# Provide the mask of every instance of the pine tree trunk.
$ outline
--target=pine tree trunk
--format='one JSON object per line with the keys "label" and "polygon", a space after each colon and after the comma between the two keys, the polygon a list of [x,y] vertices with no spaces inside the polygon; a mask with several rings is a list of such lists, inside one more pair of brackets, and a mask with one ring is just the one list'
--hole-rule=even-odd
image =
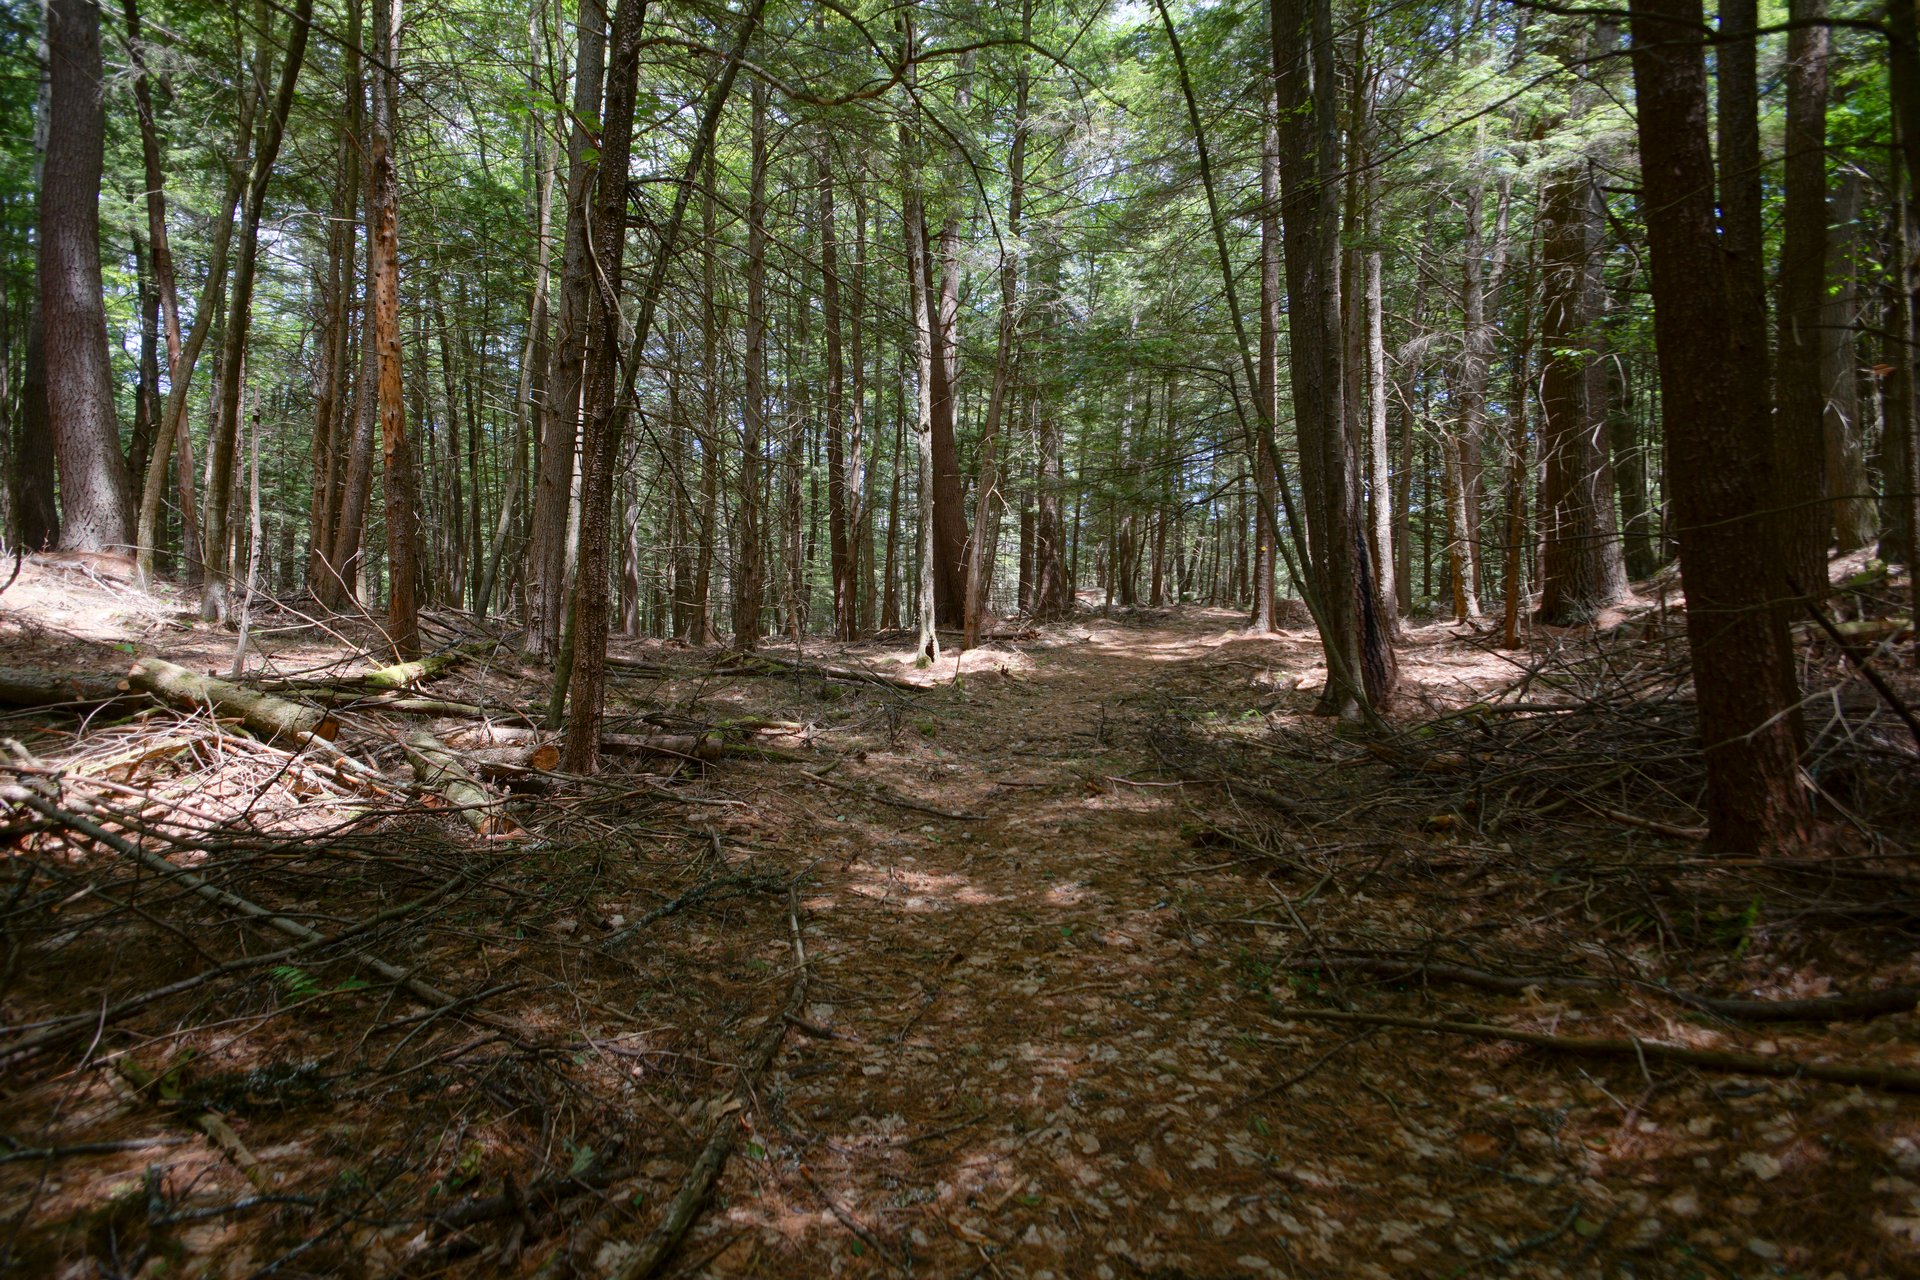
{"label": "pine tree trunk", "polygon": [[[34,551],[54,546],[60,537],[52,427],[47,403],[44,328],[40,291],[36,287],[30,296],[19,424],[7,477],[17,546]],[[33,188],[38,192],[43,182],[51,105],[51,80],[43,33],[37,50],[41,67],[35,114],[32,171]]]}
{"label": "pine tree trunk", "polygon": [[712,595],[712,570],[719,536],[718,524],[720,414],[723,399],[719,368],[719,343],[715,272],[716,234],[715,163],[713,150],[709,150],[702,169],[701,330],[702,335],[700,441],[702,458],[700,537],[693,598],[694,633],[688,637],[694,644],[709,645],[717,642]]}
{"label": "pine tree trunk", "polygon": [[1828,30],[1818,23],[1826,14],[1826,0],[1790,0],[1789,13],[1799,25],[1788,33],[1786,80],[1785,187],[1781,246],[1779,332],[1773,460],[1787,576],[1809,594],[1824,595],[1832,527],[1824,437],[1825,388],[1821,375],[1821,332],[1827,282],[1827,191],[1825,154]]}
{"label": "pine tree trunk", "polygon": [[566,212],[556,336],[543,411],[527,559],[528,649],[538,657],[556,657],[566,608],[567,543],[574,490],[576,441],[579,433],[582,379],[586,357],[594,281],[587,224],[600,161],[599,122],[604,74],[606,13],[602,0],[581,0],[578,19],[566,195]]}
{"label": "pine tree trunk", "polygon": [[[1266,422],[1279,422],[1279,384],[1278,341],[1281,317],[1281,234],[1278,205],[1280,187],[1278,131],[1271,120],[1263,132],[1261,175],[1261,234],[1259,254],[1260,273],[1257,390]],[[1253,606],[1248,627],[1258,634],[1275,630],[1274,597],[1277,553],[1275,529],[1263,518],[1256,523],[1256,562],[1254,567]],[[1279,496],[1277,475],[1266,450],[1255,441],[1252,454],[1259,504],[1265,512],[1275,512]]]}
{"label": "pine tree trunk", "polygon": [[1634,0],[1632,52],[1667,448],[1667,473],[1687,601],[1686,619],[1707,770],[1709,846],[1724,852],[1771,852],[1796,844],[1807,811],[1800,787],[1792,655],[1783,616],[1775,606],[1780,576],[1770,518],[1769,429],[1764,391],[1741,391],[1753,374],[1734,357],[1755,318],[1736,314],[1757,300],[1729,279],[1731,263],[1721,256],[1702,44],[1704,21],[1700,0]]}
{"label": "pine tree trunk", "polygon": [[733,612],[734,645],[746,651],[757,646],[762,629],[761,604],[765,570],[761,542],[761,453],[765,436],[766,398],[765,387],[766,311],[765,288],[768,91],[756,80],[751,93],[751,145],[746,274],[747,301],[745,323],[743,430],[738,508],[739,563],[736,567]]}
{"label": "pine tree trunk", "polygon": [[39,196],[39,284],[46,401],[59,476],[60,510],[58,545],[65,550],[128,553],[133,549],[132,492],[116,421],[99,252],[99,216],[105,133],[99,3],[95,0],[49,0],[47,18],[51,95],[47,149]]}
{"label": "pine tree trunk", "polygon": [[[228,620],[230,585],[230,511],[227,496],[234,484],[240,402],[258,250],[258,235],[269,183],[284,134],[308,40],[313,0],[298,0],[291,16],[279,83],[262,129],[242,212],[238,258],[228,303],[224,339],[218,416],[210,445],[210,463],[205,540],[207,563],[200,610],[203,619]],[[256,71],[264,85],[267,34],[262,32]]]}
{"label": "pine tree trunk", "polygon": [[385,65],[375,69],[371,96],[369,165],[371,190],[368,269],[377,360],[388,570],[388,637],[401,661],[419,657],[417,504],[412,447],[406,431],[398,291],[398,180],[395,154],[394,101],[398,87],[400,0],[374,0],[373,44]]}
{"label": "pine tree trunk", "polygon": [[1841,171],[1830,207],[1829,283],[1823,307],[1820,337],[1821,375],[1824,388],[1824,447],[1836,548],[1843,555],[1864,546],[1875,537],[1875,504],[1867,469],[1867,442],[1859,392],[1859,361],[1854,347],[1860,307],[1858,279],[1863,250],[1859,224],[1862,200],[1862,177],[1856,168]]}
{"label": "pine tree trunk", "polygon": [[1539,617],[1548,624],[1564,626],[1587,622],[1626,595],[1625,571],[1614,518],[1611,460],[1607,446],[1603,405],[1593,404],[1591,371],[1597,357],[1592,345],[1599,318],[1593,311],[1588,274],[1597,251],[1586,207],[1590,183],[1583,160],[1553,173],[1544,183],[1540,215],[1543,265],[1541,406],[1541,443],[1544,477],[1540,516],[1545,571]]}
{"label": "pine tree trunk", "polygon": [[[1004,245],[1000,262],[1001,314],[988,404],[980,440],[975,514],[965,582],[962,649],[979,645],[983,615],[987,609],[998,553],[999,514],[1001,506],[999,456],[1003,416],[1010,416],[1009,404],[1015,392],[1016,343],[1020,313],[1018,257]],[[1020,56],[1016,71],[1015,104],[1008,167],[1009,196],[1006,238],[1017,243],[1022,231],[1029,79],[1024,55]],[[1031,39],[1032,0],[1022,0],[1023,39]]]}
{"label": "pine tree trunk", "polygon": [[1273,40],[1282,124],[1282,211],[1295,414],[1301,440],[1301,478],[1308,509],[1308,547],[1319,584],[1320,625],[1330,673],[1318,711],[1345,717],[1390,703],[1398,673],[1374,599],[1374,583],[1361,512],[1358,442],[1348,434],[1340,279],[1340,157],[1332,16],[1328,0],[1286,0],[1273,6]]}
{"label": "pine tree trunk", "polygon": [[[936,486],[935,401],[940,395],[940,361],[933,346],[936,321],[930,297],[931,292],[918,143],[904,123],[900,126],[902,150],[903,225],[911,312],[909,319],[915,366],[915,429],[919,514],[918,588],[915,599],[917,660],[923,665],[938,663],[940,652],[936,623],[940,547],[936,529],[938,500]],[[912,16],[905,19],[902,61],[911,70],[916,53]]]}

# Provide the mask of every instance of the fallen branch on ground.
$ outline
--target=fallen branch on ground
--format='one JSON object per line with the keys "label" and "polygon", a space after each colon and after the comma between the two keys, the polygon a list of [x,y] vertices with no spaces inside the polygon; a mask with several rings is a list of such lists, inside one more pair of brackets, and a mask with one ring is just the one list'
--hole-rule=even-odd
{"label": "fallen branch on ground", "polygon": [[1714,997],[1644,982],[1624,983],[1587,975],[1516,975],[1498,974],[1465,966],[1378,957],[1307,958],[1289,964],[1295,970],[1328,968],[1395,978],[1451,983],[1509,995],[1524,995],[1531,989],[1607,990],[1627,986],[1669,998],[1681,1004],[1731,1020],[1751,1022],[1827,1022],[1870,1019],[1914,1010],[1920,1003],[1920,990],[1909,986],[1805,999],[1778,1000]]}
{"label": "fallen branch on ground", "polygon": [[768,1020],[759,1038],[739,1068],[738,1077],[727,1101],[721,1105],[704,1147],[659,1222],[636,1251],[613,1270],[610,1280],[646,1280],[657,1272],[677,1248],[709,1195],[732,1149],[740,1123],[737,1114],[746,1108],[760,1079],[778,1051],[791,1019],[803,1008],[808,978],[808,968],[798,917],[797,898],[789,890],[789,919],[795,966],[793,982],[784,1009]]}
{"label": "fallen branch on ground", "polygon": [[[34,1052],[81,1029],[102,1026],[157,999],[196,987],[223,974],[280,962],[297,955],[338,945],[348,938],[415,911],[473,881],[469,874],[458,876],[428,894],[378,914],[330,938],[319,932],[223,889],[108,830],[87,817],[64,810],[26,786],[0,787],[0,798],[35,809],[65,828],[77,831],[118,854],[172,879],[199,897],[242,914],[254,922],[298,940],[301,945],[274,953],[241,958],[175,983],[69,1019],[0,1049],[0,1061],[10,1061]],[[412,976],[410,971],[391,964],[366,951],[356,950],[348,953],[431,1008],[443,1008],[457,1004],[459,999]]]}
{"label": "fallen branch on ground", "polygon": [[1283,1018],[1386,1027],[1518,1043],[1581,1056],[1628,1057],[1643,1061],[1666,1061],[1705,1070],[1793,1079],[1808,1079],[1920,1094],[1920,1071],[1888,1066],[1846,1066],[1728,1051],[1698,1050],[1636,1038],[1569,1037],[1483,1024],[1428,1020],[1332,1010],[1289,1010]]}
{"label": "fallen branch on ground", "polygon": [[750,669],[754,666],[770,666],[789,672],[831,680],[873,684],[908,690],[922,690],[922,686],[907,678],[892,676],[869,669],[808,662],[755,651],[722,655],[717,665],[720,670]]}
{"label": "fallen branch on ground", "polygon": [[906,810],[955,821],[987,821],[987,815],[942,809],[874,788],[868,788],[830,778],[821,773],[803,771],[803,775],[809,780],[859,798]]}

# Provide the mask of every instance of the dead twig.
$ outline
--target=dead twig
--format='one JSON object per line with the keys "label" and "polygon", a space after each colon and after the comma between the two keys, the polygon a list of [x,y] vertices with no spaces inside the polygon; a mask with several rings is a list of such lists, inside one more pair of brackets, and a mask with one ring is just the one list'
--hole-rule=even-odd
{"label": "dead twig", "polygon": [[1331,1010],[1289,1010],[1288,1018],[1404,1029],[1524,1044],[1573,1055],[1635,1058],[1644,1061],[1667,1061],[1698,1069],[1790,1079],[1807,1079],[1908,1093],[1920,1093],[1920,1071],[1888,1066],[1846,1066],[1719,1050],[1697,1050],[1641,1038],[1569,1037],[1490,1025]]}

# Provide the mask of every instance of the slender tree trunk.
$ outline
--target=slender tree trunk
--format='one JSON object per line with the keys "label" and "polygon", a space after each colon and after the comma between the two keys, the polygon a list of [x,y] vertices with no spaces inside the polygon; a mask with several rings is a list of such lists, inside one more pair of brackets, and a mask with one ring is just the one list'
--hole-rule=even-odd
{"label": "slender tree trunk", "polygon": [[138,376],[135,392],[135,418],[128,451],[127,466],[129,476],[144,475],[147,459],[151,451],[158,417],[159,383],[160,303],[159,292],[152,282],[149,268],[150,258],[144,237],[137,230],[133,236],[135,253],[139,326]]}
{"label": "slender tree trunk", "polygon": [[[932,313],[918,142],[902,123],[901,136],[904,171],[902,175],[904,227],[910,295],[910,324],[915,364],[916,414],[914,432],[918,467],[919,541],[916,653],[922,666],[937,663],[941,654],[936,628],[936,594],[941,550],[936,530],[938,498],[936,489],[935,400],[940,394],[933,331],[936,321]],[[905,18],[903,62],[911,69],[916,52],[911,14]]]}
{"label": "slender tree trunk", "polygon": [[619,296],[629,182],[628,175],[646,0],[621,0],[613,24],[603,142],[603,166],[596,189],[594,335],[605,351],[593,357],[587,395],[588,412],[583,447],[582,513],[578,572],[570,613],[568,642],[555,676],[556,698],[564,675],[572,707],[563,742],[561,765],[571,771],[590,774],[597,768],[601,726],[604,720],[604,680],[608,618],[605,586],[609,569],[613,488],[624,439],[627,412],[684,217],[707,153],[714,147],[721,115],[765,2],[752,0],[735,42],[709,94],[688,160],[675,188],[673,203],[640,294],[624,384],[615,384],[622,326]]}
{"label": "slender tree trunk", "polygon": [[1340,156],[1333,24],[1329,0],[1276,0],[1271,7],[1273,46],[1282,123],[1282,217],[1292,358],[1293,399],[1301,444],[1303,494],[1307,495],[1307,546],[1318,581],[1317,620],[1326,650],[1329,677],[1318,709],[1322,714],[1365,715],[1390,703],[1397,680],[1396,665],[1379,612],[1361,508],[1358,441],[1348,432],[1339,269],[1340,215]]}
{"label": "slender tree trunk", "polygon": [[1781,255],[1777,382],[1773,453],[1777,503],[1780,508],[1787,575],[1809,593],[1824,595],[1832,524],[1824,441],[1825,388],[1821,375],[1821,325],[1827,286],[1827,192],[1825,139],[1829,33],[1823,24],[1827,0],[1791,0],[1789,14],[1798,25],[1788,33],[1786,152]]}
{"label": "slender tree trunk", "polygon": [[368,271],[378,369],[378,397],[381,432],[388,571],[388,637],[402,662],[419,656],[417,499],[411,441],[407,437],[403,395],[403,360],[400,342],[398,286],[398,180],[395,154],[394,99],[398,89],[400,0],[374,0],[373,43],[384,65],[376,68],[372,81],[369,162],[371,188]]}
{"label": "slender tree trunk", "polygon": [[[198,584],[203,578],[205,560],[196,509],[191,438],[188,421],[188,392],[199,355],[224,304],[233,218],[245,191],[253,123],[259,100],[258,86],[250,80],[241,87],[233,142],[226,163],[226,184],[220,212],[213,223],[207,277],[191,329],[176,352],[171,332],[169,339],[169,391],[143,484],[136,529],[136,561],[139,574],[150,580],[167,482],[167,466],[170,456],[175,462],[174,482],[182,521],[183,558],[188,584]],[[143,149],[154,152],[149,165],[149,223],[155,203],[165,201],[158,179],[159,153],[157,137],[151,138],[151,113],[142,116]],[[349,8],[355,19],[349,30],[350,42],[357,44],[357,4]],[[171,253],[166,256],[167,272],[171,274]],[[172,331],[177,334],[177,307]]]}
{"label": "slender tree trunk", "polygon": [[745,320],[744,393],[738,527],[740,540],[740,562],[736,568],[733,613],[735,646],[749,651],[757,646],[762,628],[761,605],[765,572],[761,544],[761,452],[765,438],[766,394],[765,389],[766,311],[765,288],[768,91],[756,79],[751,94],[751,145],[746,274],[747,303]]}
{"label": "slender tree trunk", "polygon": [[586,357],[594,281],[587,223],[601,157],[600,119],[604,73],[606,15],[603,0],[580,0],[577,32],[557,331],[543,415],[528,550],[528,647],[537,657],[557,656],[566,604],[567,543],[574,490],[575,444],[579,433],[582,379]]}
{"label": "slender tree trunk", "polygon": [[[823,128],[816,140],[819,190],[818,209],[826,370],[825,399],[828,484],[829,557],[836,636],[847,641],[857,635],[856,547],[852,530],[857,521],[858,491],[849,485],[847,429],[845,419],[845,363],[842,343],[841,288],[839,254],[834,217],[834,191],[831,136]],[[858,457],[858,441],[853,441],[853,454]]]}
{"label": "slender tree trunk", "polygon": [[867,383],[864,346],[865,286],[867,242],[867,210],[862,169],[856,168],[853,178],[855,227],[854,256],[850,279],[849,357],[851,366],[851,393],[848,403],[848,431],[845,445],[848,540],[848,562],[853,575],[853,639],[873,628],[871,471],[866,461],[867,440],[865,399]]}
{"label": "slender tree trunk", "polygon": [[[529,125],[533,158],[535,199],[534,221],[538,239],[536,270],[517,392],[513,456],[497,522],[486,555],[485,568],[474,605],[482,618],[490,611],[509,539],[513,536],[527,481],[527,453],[534,444],[536,414],[545,414],[547,395],[549,296],[551,276],[550,243],[555,172],[541,121],[534,119]],[[529,20],[529,55],[536,59],[541,53],[545,8],[537,5]],[[537,88],[537,71],[530,73],[530,89]]]}
{"label": "slender tree trunk", "polygon": [[1621,357],[1609,360],[1610,400],[1609,444],[1617,488],[1626,570],[1631,580],[1649,578],[1659,567],[1653,536],[1653,514],[1649,507],[1646,450],[1639,436],[1633,398],[1635,390],[1631,372]]}
{"label": "slender tree trunk", "polygon": [[370,289],[363,294],[359,324],[358,367],[356,373],[339,516],[336,521],[328,592],[322,600],[331,607],[340,608],[349,598],[366,603],[364,537],[373,471],[373,444],[377,419],[377,347],[371,331],[372,311]]}
{"label": "slender tree trunk", "polygon": [[319,364],[315,379],[315,423],[312,448],[307,587],[316,598],[322,598],[331,569],[326,557],[332,543],[333,521],[338,509],[337,491],[345,449],[341,404],[348,379],[349,296],[352,292],[355,230],[352,218],[356,203],[358,152],[343,128],[339,149],[339,181],[334,188],[328,238],[328,266],[322,293],[322,317],[318,336]]}
{"label": "slender tree trunk", "polygon": [[899,578],[899,540],[902,476],[904,464],[905,416],[904,410],[905,350],[901,347],[897,350],[901,366],[895,381],[894,439],[889,477],[889,494],[886,539],[882,576],[881,627],[897,630],[901,625]]}
{"label": "slender tree trunk", "polygon": [[[967,567],[962,649],[977,647],[998,556],[999,513],[1001,506],[999,457],[1001,425],[1014,391],[1014,371],[1020,310],[1018,257],[1004,243],[1000,262],[1001,314],[988,406],[980,440],[975,517]],[[1017,245],[1022,229],[1029,80],[1024,54],[1017,54],[1015,105],[1008,167],[1009,197],[1006,239]],[[1031,38],[1032,0],[1022,0],[1023,39]]]}
{"label": "slender tree trunk", "polygon": [[710,148],[702,168],[701,331],[702,336],[700,440],[701,454],[701,523],[693,606],[695,632],[687,638],[700,645],[716,644],[712,595],[712,571],[719,534],[718,519],[720,413],[723,400],[719,364],[719,343],[715,272],[716,236],[715,159]]}
{"label": "slender tree trunk", "polygon": [[1687,599],[1686,617],[1707,773],[1709,845],[1726,852],[1774,851],[1798,843],[1807,814],[1800,786],[1791,647],[1777,599],[1779,573],[1769,509],[1768,421],[1764,394],[1741,393],[1753,374],[1734,357],[1754,318],[1733,315],[1756,300],[1729,280],[1732,265],[1718,242],[1700,0],[1634,0],[1632,52],[1667,448],[1667,473]]}
{"label": "slender tree trunk", "polygon": [[[1263,131],[1261,175],[1261,202],[1260,279],[1257,390],[1266,421],[1279,422],[1279,377],[1278,344],[1281,316],[1281,232],[1279,216],[1280,163],[1277,125],[1270,121]],[[1250,629],[1259,634],[1275,630],[1274,597],[1278,549],[1276,531],[1263,521],[1256,523],[1256,552]],[[1273,510],[1278,499],[1278,477],[1266,450],[1256,442],[1251,450],[1260,504],[1264,510]],[[1269,112],[1275,111],[1274,102],[1268,101]]]}
{"label": "slender tree trunk", "polygon": [[106,328],[99,249],[99,214],[105,135],[99,5],[96,0],[51,0],[46,11],[51,94],[47,148],[39,195],[38,273],[46,400],[59,476],[60,508],[58,545],[66,550],[129,552],[133,544],[131,483],[120,446]]}
{"label": "slender tree trunk", "polygon": [[1828,276],[1820,335],[1822,380],[1824,387],[1824,449],[1837,551],[1846,553],[1867,545],[1875,536],[1875,504],[1867,469],[1867,435],[1862,416],[1855,338],[1860,306],[1858,279],[1863,250],[1859,224],[1862,200],[1862,178],[1857,169],[1842,170],[1830,206],[1831,237]]}
{"label": "slender tree trunk", "polygon": [[[204,541],[208,558],[201,604],[202,619],[228,619],[230,580],[228,495],[233,485],[240,400],[258,249],[258,236],[267,190],[281,143],[308,41],[313,0],[295,0],[279,82],[262,129],[243,208],[238,257],[227,310],[218,421],[209,446],[211,459]],[[264,78],[268,56],[263,48],[259,58],[259,74]]]}

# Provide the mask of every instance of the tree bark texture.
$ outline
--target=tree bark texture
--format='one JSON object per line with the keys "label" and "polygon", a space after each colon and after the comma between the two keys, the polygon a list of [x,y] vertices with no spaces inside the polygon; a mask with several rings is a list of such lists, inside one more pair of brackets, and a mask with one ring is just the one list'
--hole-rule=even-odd
{"label": "tree bark texture", "polygon": [[1827,278],[1827,191],[1825,141],[1829,34],[1818,22],[1825,17],[1826,0],[1791,0],[1788,12],[1797,25],[1787,34],[1787,119],[1785,137],[1785,185],[1780,277],[1773,461],[1787,576],[1809,593],[1824,593],[1832,526],[1824,437],[1825,388],[1821,375],[1821,333]]}
{"label": "tree bark texture", "polygon": [[1774,602],[1780,582],[1770,517],[1769,430],[1764,397],[1739,393],[1752,374],[1734,359],[1741,336],[1753,321],[1733,314],[1755,300],[1730,286],[1730,266],[1718,240],[1700,0],[1633,0],[1632,60],[1638,105],[1657,345],[1667,428],[1667,470],[1687,601],[1686,617],[1708,780],[1709,845],[1720,852],[1775,851],[1798,842],[1807,813],[1797,774],[1799,753],[1791,649],[1784,618]]}
{"label": "tree bark texture", "polygon": [[100,186],[104,157],[104,79],[98,0],[51,0],[46,11],[51,94],[47,150],[39,195],[38,273],[46,404],[59,475],[60,517],[57,545],[66,550],[130,553],[133,535],[131,484],[119,440],[106,326],[99,247]]}

